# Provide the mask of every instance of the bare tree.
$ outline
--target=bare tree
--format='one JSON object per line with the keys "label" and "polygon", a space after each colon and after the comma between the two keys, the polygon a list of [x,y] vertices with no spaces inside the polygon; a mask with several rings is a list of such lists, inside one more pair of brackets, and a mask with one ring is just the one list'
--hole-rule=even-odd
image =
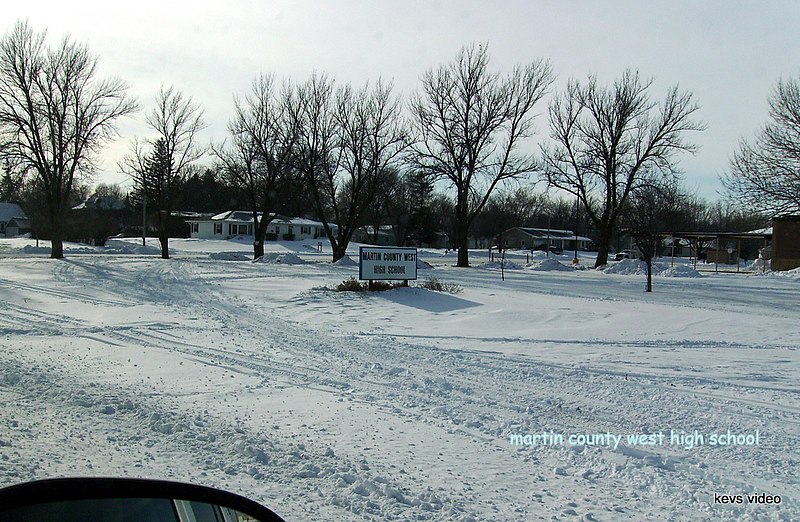
{"label": "bare tree", "polygon": [[118,167],[132,178],[157,213],[157,227],[162,259],[169,259],[168,244],[171,214],[177,201],[181,186],[190,173],[193,163],[205,154],[205,149],[197,144],[197,134],[205,127],[202,109],[191,99],[170,85],[169,89],[162,87],[156,98],[156,107],[146,116],[146,122],[155,134],[155,138],[144,141],[134,140],[131,149],[131,153],[121,160]]}
{"label": "bare tree", "polygon": [[514,191],[501,189],[493,193],[479,216],[475,220],[474,227],[477,237],[492,238],[499,238],[503,232],[513,227],[539,227],[548,225],[548,212],[551,202],[546,193],[532,191],[532,186],[519,186]]}
{"label": "bare tree", "polygon": [[770,121],[761,129],[753,143],[742,141],[732,159],[730,172],[721,179],[730,196],[739,202],[771,216],[787,213],[800,213],[800,79],[780,80],[769,100]]}
{"label": "bare tree", "polygon": [[274,77],[262,75],[253,82],[252,93],[244,98],[235,100],[236,114],[228,126],[231,137],[231,145],[214,147],[214,153],[222,162],[226,178],[234,185],[243,189],[249,200],[254,222],[254,259],[264,256],[264,243],[269,224],[277,213],[282,211],[286,192],[298,183],[293,176],[293,149],[297,140],[297,119],[294,89],[286,83],[280,91],[276,85]]}
{"label": "bare tree", "polygon": [[333,82],[326,77],[315,75],[298,90],[300,128],[295,166],[302,173],[311,203],[321,222],[332,247],[334,261],[342,258],[354,233],[363,223],[365,212],[382,184],[383,177],[390,175],[407,143],[407,134],[401,115],[401,104],[398,98],[392,95],[392,86],[379,81],[374,87],[366,86],[357,90],[348,85],[340,88],[334,93]]}
{"label": "bare tree", "polygon": [[652,292],[652,267],[653,259],[657,254],[664,233],[669,231],[674,223],[681,205],[682,196],[679,191],[676,179],[665,179],[657,175],[646,182],[638,184],[631,194],[625,205],[622,216],[623,226],[632,238],[637,248],[642,252],[642,256],[647,268],[646,292]]}
{"label": "bare tree", "polygon": [[637,72],[628,70],[610,89],[598,85],[596,77],[591,75],[585,84],[571,79],[565,91],[554,98],[549,109],[550,129],[554,145],[542,148],[544,160],[543,175],[549,185],[563,190],[577,197],[598,233],[598,253],[594,267],[606,265],[612,236],[620,217],[621,212],[631,193],[642,182],[644,173],[657,172],[668,177],[676,173],[673,157],[680,152],[694,152],[697,148],[683,139],[685,132],[705,129],[704,125],[692,120],[692,116],[699,108],[689,92],[680,91],[676,85],[670,88],[661,104],[652,102],[647,92],[653,80],[642,80]]}
{"label": "bare tree", "polygon": [[57,47],[47,47],[46,32],[37,33],[25,22],[18,22],[12,31],[0,40],[0,157],[5,165],[12,165],[18,175],[32,174],[43,192],[45,203],[47,226],[50,232],[52,258],[63,258],[64,227],[74,184],[93,173],[96,154],[116,134],[115,123],[118,118],[133,113],[138,107],[127,95],[128,86],[119,79],[97,79],[98,58],[90,53],[87,47],[64,37]]}
{"label": "bare tree", "polygon": [[470,227],[499,183],[535,171],[536,163],[533,156],[518,152],[521,143],[533,133],[533,109],[553,80],[550,64],[542,59],[516,68],[504,78],[488,69],[489,62],[488,45],[473,45],[461,49],[453,62],[428,71],[422,76],[422,90],[413,97],[410,105],[418,138],[409,159],[414,168],[425,172],[437,179],[445,179],[455,188],[457,265],[461,267],[469,267],[468,242]]}

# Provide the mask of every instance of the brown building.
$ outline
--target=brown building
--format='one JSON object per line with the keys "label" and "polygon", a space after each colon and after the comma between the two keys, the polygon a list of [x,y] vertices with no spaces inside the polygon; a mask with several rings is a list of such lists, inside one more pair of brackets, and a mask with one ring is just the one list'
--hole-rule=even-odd
{"label": "brown building", "polygon": [[773,219],[773,232],[771,250],[771,270],[784,271],[800,267],[800,216],[786,216]]}
{"label": "brown building", "polygon": [[[515,227],[502,232],[502,247],[511,249],[532,250],[547,250],[549,245],[549,250],[566,251],[575,249],[576,237],[574,231],[538,228]],[[592,241],[589,237],[577,236],[577,250],[589,250],[592,245]]]}

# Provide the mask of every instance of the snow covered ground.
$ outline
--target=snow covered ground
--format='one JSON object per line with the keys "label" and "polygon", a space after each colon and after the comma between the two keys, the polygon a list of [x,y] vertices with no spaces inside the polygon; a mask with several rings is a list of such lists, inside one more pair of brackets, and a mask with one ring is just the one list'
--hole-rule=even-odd
{"label": "snow covered ground", "polygon": [[[419,255],[434,267],[418,273],[464,287],[457,295],[412,288],[369,294],[339,293],[325,289],[358,274],[358,266],[329,263],[329,251],[316,252],[316,242],[270,244],[263,263],[241,261],[251,251],[247,242],[172,240],[173,260],[163,261],[133,241],[107,249],[67,245],[65,261],[50,260],[28,240],[0,240],[0,485],[54,476],[136,476],[175,479],[225,488],[259,500],[289,520],[551,520],[800,520],[800,273],[686,277],[689,267],[662,271],[651,294],[644,293],[644,277],[632,267],[604,271],[564,269],[572,256],[552,260],[513,258],[503,274],[481,251],[472,255],[473,269],[454,269],[455,255],[429,250]],[[715,495],[780,494],[781,505],[715,503]],[[710,437],[729,432],[742,437],[743,444],[710,444]],[[670,441],[670,435],[702,434],[704,444],[688,439]],[[649,435],[641,445],[626,436]]]}

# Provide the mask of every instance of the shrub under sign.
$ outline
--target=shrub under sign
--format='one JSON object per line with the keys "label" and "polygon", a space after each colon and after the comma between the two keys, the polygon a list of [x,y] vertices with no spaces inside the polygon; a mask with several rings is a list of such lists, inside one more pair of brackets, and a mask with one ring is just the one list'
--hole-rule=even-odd
{"label": "shrub under sign", "polygon": [[359,280],[417,280],[417,249],[400,247],[359,247]]}

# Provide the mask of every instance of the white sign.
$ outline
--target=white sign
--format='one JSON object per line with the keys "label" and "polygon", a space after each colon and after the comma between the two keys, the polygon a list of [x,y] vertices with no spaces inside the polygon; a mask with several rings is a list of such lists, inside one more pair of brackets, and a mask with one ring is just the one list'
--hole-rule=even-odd
{"label": "white sign", "polygon": [[359,280],[417,280],[417,249],[401,247],[359,247]]}

